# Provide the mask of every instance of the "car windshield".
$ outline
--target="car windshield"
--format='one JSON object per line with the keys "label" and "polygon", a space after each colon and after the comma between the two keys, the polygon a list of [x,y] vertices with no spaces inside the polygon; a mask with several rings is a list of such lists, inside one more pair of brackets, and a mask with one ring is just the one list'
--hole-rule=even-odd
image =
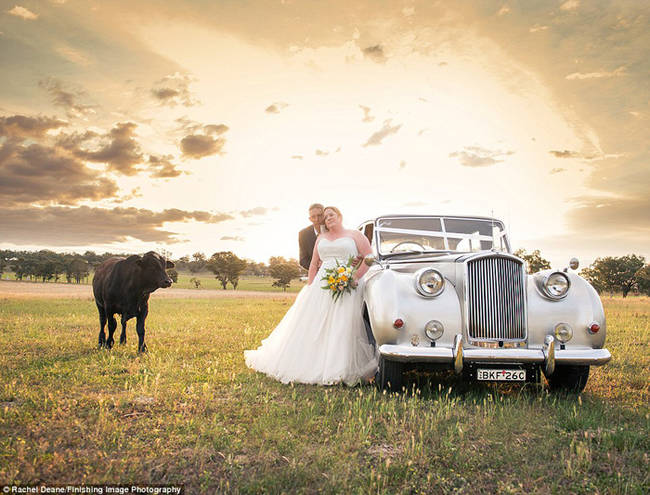
{"label": "car windshield", "polygon": [[449,217],[408,217],[390,218],[381,218],[377,221],[378,247],[379,254],[384,255],[402,253],[443,251],[448,252],[476,252],[490,250],[509,252],[506,234],[503,224],[498,220]]}

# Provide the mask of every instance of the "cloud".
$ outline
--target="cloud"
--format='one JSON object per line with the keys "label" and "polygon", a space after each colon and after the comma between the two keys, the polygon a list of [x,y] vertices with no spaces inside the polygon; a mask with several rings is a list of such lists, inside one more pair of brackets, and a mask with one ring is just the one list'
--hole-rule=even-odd
{"label": "cloud", "polygon": [[461,165],[471,167],[482,167],[494,165],[497,163],[503,162],[506,156],[514,154],[514,151],[490,150],[476,146],[468,146],[470,147],[465,147],[463,151],[457,151],[449,154],[449,157],[458,157]]}
{"label": "cloud", "polygon": [[538,32],[540,31],[544,31],[550,28],[546,25],[539,25],[537,24],[529,28],[529,32],[532,33]]}
{"label": "cloud", "polygon": [[204,211],[187,211],[176,209],[169,209],[159,212],[144,209],[130,208],[95,208],[84,206],[74,208],[53,206],[44,208],[29,207],[25,208],[0,208],[0,229],[3,233],[3,241],[18,244],[34,244],[68,246],[78,245],[85,246],[92,244],[108,244],[126,242],[131,238],[146,242],[159,242],[172,243],[181,241],[178,233],[161,229],[165,222],[184,222],[193,221],[213,224],[233,219],[231,215],[223,213],[212,213]]}
{"label": "cloud", "polygon": [[179,120],[185,129],[192,133],[187,135],[181,139],[180,146],[181,151],[184,157],[197,159],[216,154],[223,154],[222,150],[227,140],[220,136],[229,130],[229,127],[223,124],[213,124],[203,125],[186,120]]}
{"label": "cloud", "polygon": [[172,156],[168,155],[160,156],[150,155],[147,166],[151,177],[156,178],[172,178],[181,175],[183,172],[177,169],[177,166],[171,162]]}
{"label": "cloud", "polygon": [[112,180],[102,177],[100,172],[87,168],[81,160],[69,151],[59,147],[51,147],[40,144],[25,145],[7,140],[0,148],[0,204],[9,205],[57,202],[63,204],[74,204],[82,200],[99,200],[114,197],[118,194],[117,185]]}
{"label": "cloud", "polygon": [[600,160],[608,158],[617,158],[623,155],[618,154],[607,154],[601,153],[593,154],[595,153],[588,154],[570,150],[551,150],[548,152],[557,158],[570,158],[588,160]]}
{"label": "cloud", "polygon": [[0,137],[4,136],[15,138],[42,138],[48,131],[68,126],[66,122],[57,119],[53,117],[46,117],[42,116],[34,117],[23,115],[14,115],[7,117],[0,117]]}
{"label": "cloud", "polygon": [[265,112],[270,113],[276,114],[288,106],[288,104],[283,102],[277,102],[268,106],[265,110]]}
{"label": "cloud", "polygon": [[77,150],[77,156],[88,161],[107,164],[109,170],[113,170],[129,177],[138,173],[137,165],[142,163],[143,157],[140,147],[134,136],[137,125],[131,122],[125,123],[118,123],[106,134],[99,138],[102,143],[99,148],[94,151],[89,151],[82,149]]}
{"label": "cloud", "polygon": [[381,45],[374,45],[365,48],[362,50],[364,57],[368,58],[373,61],[377,63],[385,63],[387,59],[384,53],[383,49]]}
{"label": "cloud", "polygon": [[582,155],[578,152],[569,150],[557,151],[559,150],[552,150],[548,152],[557,158],[580,158],[581,156]]}
{"label": "cloud", "polygon": [[548,173],[551,174],[551,175],[563,172],[564,172],[568,169],[562,168],[554,168]]}
{"label": "cloud", "polygon": [[506,5],[503,5],[500,9],[497,14],[498,16],[502,16],[507,14],[510,13],[511,9]]}
{"label": "cloud", "polygon": [[570,80],[581,80],[599,78],[607,78],[624,76],[628,75],[625,66],[621,66],[613,71],[602,71],[586,73],[582,73],[578,72],[572,73],[566,76],[565,79]]}
{"label": "cloud", "polygon": [[229,130],[229,127],[223,124],[217,124],[219,125],[212,124],[208,124],[203,127],[204,130],[206,134],[213,135],[219,135],[223,134]]}
{"label": "cloud", "polygon": [[26,20],[35,20],[38,18],[38,14],[36,14],[25,8],[21,6],[16,5],[11,9],[5,12],[9,13],[8,14],[16,16]]}
{"label": "cloud", "polygon": [[364,116],[362,120],[364,122],[369,122],[373,121],[375,117],[370,115],[371,110],[370,108],[363,105],[359,105],[359,107],[363,110],[364,114]]}
{"label": "cloud", "polygon": [[236,236],[223,236],[219,239],[222,240],[231,241],[242,242],[246,240],[242,237]]}
{"label": "cloud", "polygon": [[401,12],[402,12],[403,15],[407,17],[413,16],[415,13],[415,7],[411,6],[407,7],[404,7]]}
{"label": "cloud", "polygon": [[181,141],[180,148],[184,157],[194,158],[197,159],[216,154],[221,154],[222,149],[225,144],[225,139],[212,137],[207,135],[187,135]]}
{"label": "cloud", "polygon": [[648,212],[650,208],[650,196],[634,196],[630,197],[582,197],[574,199],[578,206],[568,212],[569,226],[579,232],[589,232],[599,235],[615,232],[622,237],[635,237],[647,240],[650,233],[650,216]]}
{"label": "cloud", "polygon": [[560,7],[561,10],[565,11],[569,11],[574,10],[578,8],[580,4],[579,0],[567,0],[567,1],[563,3]]}
{"label": "cloud", "polygon": [[194,81],[192,77],[186,74],[175,73],[175,74],[167,76],[156,82],[151,91],[152,96],[162,105],[173,107],[177,105],[181,105],[188,107],[196,105],[200,102],[192,96],[189,87],[190,83]]}
{"label": "cloud", "polygon": [[85,115],[95,113],[94,106],[83,104],[76,101],[80,97],[85,96],[85,92],[79,91],[67,90],[63,88],[61,81],[51,77],[38,82],[39,86],[47,91],[51,98],[54,105],[64,108],[69,118],[80,117]]}
{"label": "cloud", "polygon": [[390,125],[391,121],[390,119],[384,122],[382,129],[374,133],[369,137],[367,141],[363,146],[365,147],[373,145],[377,145],[381,144],[384,138],[392,134],[396,134],[401,127],[401,124],[393,126]]}
{"label": "cloud", "polygon": [[91,64],[92,58],[81,51],[65,43],[60,43],[55,46],[54,50],[61,56],[67,60],[73,63],[83,66],[87,66]]}
{"label": "cloud", "polygon": [[267,214],[270,210],[268,208],[262,207],[256,207],[248,210],[240,211],[241,216],[245,217],[249,217],[254,216],[263,215]]}

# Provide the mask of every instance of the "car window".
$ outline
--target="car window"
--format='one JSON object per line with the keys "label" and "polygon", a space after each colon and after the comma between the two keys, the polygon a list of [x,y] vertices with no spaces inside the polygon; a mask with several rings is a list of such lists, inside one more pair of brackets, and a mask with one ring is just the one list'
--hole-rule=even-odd
{"label": "car window", "polygon": [[379,234],[379,247],[378,251],[382,254],[413,251],[444,251],[475,252],[484,251],[492,249],[507,252],[509,248],[506,239],[505,231],[501,222],[489,219],[484,219],[435,217],[405,217],[381,218],[377,220],[377,230]]}

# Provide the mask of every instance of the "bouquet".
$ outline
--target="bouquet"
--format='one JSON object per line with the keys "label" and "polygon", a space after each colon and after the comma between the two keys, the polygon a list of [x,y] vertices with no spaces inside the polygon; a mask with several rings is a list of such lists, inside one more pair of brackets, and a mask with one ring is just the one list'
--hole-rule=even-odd
{"label": "bouquet", "polygon": [[357,269],[352,262],[356,259],[351,255],[346,264],[342,265],[337,261],[336,266],[325,270],[325,275],[320,279],[326,281],[327,285],[321,287],[322,289],[331,291],[332,297],[335,301],[345,293],[350,293],[352,289],[356,289],[356,285],[353,280],[353,276]]}

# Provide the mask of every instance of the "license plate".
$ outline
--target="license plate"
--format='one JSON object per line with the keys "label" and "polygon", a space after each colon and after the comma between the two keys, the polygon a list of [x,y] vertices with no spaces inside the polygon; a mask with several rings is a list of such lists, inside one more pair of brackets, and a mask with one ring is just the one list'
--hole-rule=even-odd
{"label": "license plate", "polygon": [[526,381],[526,370],[516,369],[477,369],[477,380],[484,381]]}

